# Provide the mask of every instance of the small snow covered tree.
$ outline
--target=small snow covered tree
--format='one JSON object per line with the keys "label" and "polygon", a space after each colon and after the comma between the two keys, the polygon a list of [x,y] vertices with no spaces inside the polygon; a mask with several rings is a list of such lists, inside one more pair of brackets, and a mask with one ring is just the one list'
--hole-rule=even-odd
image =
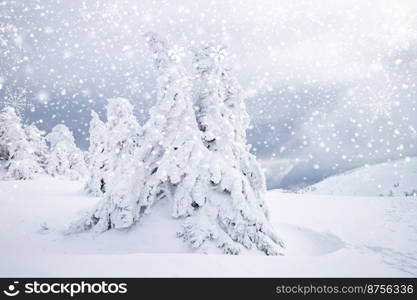
{"label": "small snow covered tree", "polygon": [[48,147],[46,143],[46,140],[44,135],[45,133],[37,128],[34,124],[25,127],[24,129],[28,143],[29,143],[30,150],[34,153],[37,159],[38,164],[44,169],[46,169],[46,163],[48,155]]}
{"label": "small snow covered tree", "polygon": [[35,149],[31,148],[31,144],[28,140],[20,119],[12,107],[5,107],[0,113],[0,159],[6,161],[6,179],[14,179],[18,180],[33,179],[36,174],[42,172],[42,170],[38,163],[38,160],[35,154]]}
{"label": "small snow covered tree", "polygon": [[132,201],[133,175],[136,169],[137,163],[134,156],[140,145],[141,139],[141,128],[136,119],[133,112],[133,107],[127,99],[119,98],[109,99],[106,107],[107,113],[107,122],[103,128],[101,123],[97,129],[97,121],[95,121],[96,134],[101,136],[93,138],[93,141],[105,139],[103,146],[98,146],[98,152],[102,152],[95,157],[98,168],[97,173],[93,175],[96,181],[100,180],[100,188],[103,195],[101,200],[96,210],[91,218],[82,226],[96,225],[96,230],[102,231],[106,230],[110,227],[119,228],[126,227],[126,223],[133,222],[132,217],[132,205],[135,203]]}
{"label": "small snow covered tree", "polygon": [[93,113],[93,118],[90,124],[90,165],[91,173],[88,185],[91,191],[95,191],[98,195],[103,194],[108,190],[107,197],[111,197],[112,191],[116,191],[116,188],[111,188],[121,184],[126,186],[126,180],[128,172],[135,168],[132,157],[140,143],[141,128],[136,119],[133,112],[133,107],[127,99],[121,98],[109,99],[106,107],[107,115],[107,124],[100,121],[97,115]]}
{"label": "small snow covered tree", "polygon": [[107,135],[108,133],[105,122],[101,121],[96,112],[92,111],[91,114],[92,118],[90,122],[89,137],[90,146],[86,156],[87,166],[88,164],[89,176],[85,188],[87,192],[95,196],[100,196],[106,191],[104,175],[108,171],[107,164],[108,157],[107,146],[108,139]]}
{"label": "small snow covered tree", "polygon": [[[178,235],[193,248],[208,252],[211,242],[225,253],[238,254],[245,248],[249,249],[254,246],[268,255],[277,255],[281,252],[282,243],[276,235],[268,221],[266,207],[262,198],[265,187],[262,173],[249,153],[244,133],[245,127],[230,116],[235,113],[233,105],[244,101],[240,99],[221,98],[217,102],[213,101],[213,105],[230,105],[227,116],[233,120],[218,119],[233,133],[216,133],[208,140],[198,124],[192,98],[192,84],[180,60],[180,55],[168,48],[164,41],[158,38],[155,34],[149,33],[145,37],[152,52],[158,76],[157,81],[157,100],[155,105],[150,111],[150,117],[143,129],[142,146],[135,151],[134,160],[129,162],[130,168],[124,169],[125,173],[123,184],[112,187],[111,197],[106,194],[94,212],[75,226],[72,231],[86,230],[93,227],[97,230],[102,231],[114,228],[128,228],[144,215],[150,212],[155,201],[166,199],[172,203],[174,217],[184,219],[183,229]],[[222,143],[211,148],[206,142],[227,137]],[[207,123],[212,122],[207,115]],[[133,172],[133,164],[137,166]]]}
{"label": "small snow covered tree", "polygon": [[47,161],[46,169],[49,174],[53,176],[66,176],[73,180],[80,179],[86,172],[83,152],[76,146],[72,132],[63,124],[57,124],[46,137],[47,142],[49,143],[50,149],[49,155]]}

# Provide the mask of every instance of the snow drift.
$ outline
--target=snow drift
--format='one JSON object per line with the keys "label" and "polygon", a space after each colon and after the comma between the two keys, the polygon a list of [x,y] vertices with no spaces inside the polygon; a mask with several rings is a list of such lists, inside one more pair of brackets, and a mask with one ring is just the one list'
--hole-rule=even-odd
{"label": "snow drift", "polygon": [[86,195],[81,182],[46,177],[30,181],[0,181],[0,217],[3,221],[0,231],[0,277],[36,276],[64,276],[121,277],[125,276],[178,277],[200,276],[221,277],[309,277],[350,276],[371,277],[417,277],[417,228],[415,200],[411,198],[381,197],[342,197],[284,193],[277,191],[267,191],[266,200],[270,208],[270,222],[279,231],[287,246],[285,256],[260,256],[253,252],[238,256],[220,255],[221,249],[209,249],[209,254],[195,253],[175,236],[181,225],[181,220],[170,217],[168,201],[159,201],[155,206],[152,213],[131,229],[108,231],[102,234],[87,232],[68,236],[62,233],[67,229],[68,221],[79,216],[86,210],[96,205],[98,198]]}

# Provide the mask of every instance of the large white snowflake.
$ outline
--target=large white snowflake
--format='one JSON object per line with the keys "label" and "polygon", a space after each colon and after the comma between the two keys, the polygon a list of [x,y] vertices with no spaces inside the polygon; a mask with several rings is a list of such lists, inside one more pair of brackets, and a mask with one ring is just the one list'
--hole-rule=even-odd
{"label": "large white snowflake", "polygon": [[14,108],[17,113],[21,116],[23,116],[24,112],[28,109],[29,109],[33,108],[33,104],[29,101],[27,96],[28,92],[24,89],[20,88],[14,89],[11,88],[6,86],[4,90],[4,94],[3,98],[2,103],[4,107],[10,106]]}

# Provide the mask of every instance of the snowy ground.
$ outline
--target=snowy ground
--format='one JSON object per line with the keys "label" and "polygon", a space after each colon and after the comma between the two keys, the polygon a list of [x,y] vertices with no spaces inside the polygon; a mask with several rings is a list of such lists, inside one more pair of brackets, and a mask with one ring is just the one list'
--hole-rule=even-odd
{"label": "snowy ground", "polygon": [[285,193],[275,190],[268,192],[268,198],[273,224],[287,245],[286,256],[274,257],[249,255],[239,256],[191,254],[182,242],[174,237],[180,222],[170,219],[167,203],[159,203],[151,214],[143,223],[128,231],[110,232],[100,235],[90,233],[68,236],[62,234],[68,224],[82,212],[94,205],[97,199],[84,195],[81,183],[47,178],[34,181],[0,181],[0,217],[2,225],[0,229],[0,277],[19,276],[175,276],[237,276],[241,277],[334,276],[417,276],[417,200],[412,197],[351,197]]}
{"label": "snowy ground", "polygon": [[407,158],[405,159],[362,167],[339,175],[330,177],[306,189],[306,191],[316,194],[355,196],[408,196],[417,197],[417,158]]}

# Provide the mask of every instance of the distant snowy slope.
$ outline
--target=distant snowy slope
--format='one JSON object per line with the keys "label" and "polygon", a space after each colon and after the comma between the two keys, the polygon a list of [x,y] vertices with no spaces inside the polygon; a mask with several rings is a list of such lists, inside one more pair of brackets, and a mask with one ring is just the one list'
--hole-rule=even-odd
{"label": "distant snowy slope", "polygon": [[78,182],[61,180],[45,177],[32,181],[0,181],[0,245],[0,277],[41,276],[88,276],[121,277],[130,276],[177,277],[200,276],[277,277],[380,276],[390,277],[417,276],[417,203],[414,198],[343,197],[285,193],[274,190],[268,192],[267,199],[272,224],[286,244],[285,255],[272,257],[250,254],[237,256],[194,253],[175,235],[182,223],[171,217],[170,203],[161,201],[156,204],[151,214],[143,219],[141,223],[128,230],[113,230],[100,234],[92,232],[65,236],[64,231],[70,222],[97,203],[98,198],[86,196],[82,191],[83,185]]}
{"label": "distant snowy slope", "polygon": [[417,158],[407,158],[405,159],[362,167],[342,174],[330,177],[303,190],[310,193],[318,194],[335,195],[356,196],[413,196],[417,195]]}

